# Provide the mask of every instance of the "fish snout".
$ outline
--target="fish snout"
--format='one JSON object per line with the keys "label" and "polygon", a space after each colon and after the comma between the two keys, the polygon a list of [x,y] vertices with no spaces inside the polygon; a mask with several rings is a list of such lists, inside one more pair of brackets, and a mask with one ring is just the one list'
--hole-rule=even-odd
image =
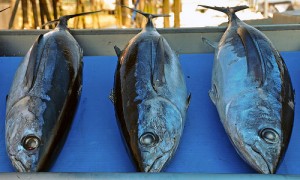
{"label": "fish snout", "polygon": [[277,162],[270,162],[263,160],[263,162],[257,161],[255,162],[254,169],[256,169],[259,173],[266,174],[275,174],[277,170],[278,164]]}
{"label": "fish snout", "polygon": [[277,147],[278,148],[267,148],[267,149],[263,151],[258,148],[258,147],[253,146],[251,147],[254,153],[251,153],[251,157],[247,160],[253,161],[249,163],[259,172],[263,174],[275,174],[280,163],[281,155],[280,157],[280,152],[281,148]]}
{"label": "fish snout", "polygon": [[143,163],[142,169],[139,170],[142,172],[153,172],[151,173],[161,172],[169,160],[171,155],[169,151],[161,156],[157,156],[156,158],[153,157]]}
{"label": "fish snout", "polygon": [[10,156],[10,157],[12,164],[17,171],[20,172],[34,172],[36,171],[29,166],[30,165],[25,164],[20,160],[19,160],[14,156]]}

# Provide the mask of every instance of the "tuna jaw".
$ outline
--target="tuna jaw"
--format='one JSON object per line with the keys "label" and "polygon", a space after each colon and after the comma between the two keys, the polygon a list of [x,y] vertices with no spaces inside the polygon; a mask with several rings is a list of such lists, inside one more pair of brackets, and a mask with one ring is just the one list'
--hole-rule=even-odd
{"label": "tuna jaw", "polygon": [[[261,153],[255,145],[246,145],[245,148],[244,152],[241,152],[242,156],[243,159],[253,168],[260,173],[265,174],[272,174],[276,173],[279,162],[279,158],[274,155],[267,153],[267,155],[263,155],[263,153]],[[267,159],[271,159],[273,161],[271,161]]]}
{"label": "tuna jaw", "polygon": [[159,172],[164,168],[166,164],[169,160],[171,156],[171,154],[172,153],[168,152],[166,153],[161,156],[159,156],[155,159],[151,160],[153,162],[147,163],[147,162],[143,164],[143,169],[140,170],[143,172]]}

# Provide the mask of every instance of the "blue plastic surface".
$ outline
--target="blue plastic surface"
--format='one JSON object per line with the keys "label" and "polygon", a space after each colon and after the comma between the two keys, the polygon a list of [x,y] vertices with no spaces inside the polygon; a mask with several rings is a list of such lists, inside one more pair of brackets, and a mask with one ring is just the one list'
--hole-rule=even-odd
{"label": "blue plastic surface", "polygon": [[[84,57],[84,63],[83,88],[82,95],[78,110],[66,142],[57,160],[50,171],[53,172],[135,172],[135,168],[127,154],[115,119],[114,108],[108,97],[113,86],[114,74],[117,61],[117,56],[103,56],[99,57]],[[256,173],[239,156],[231,144],[219,120],[218,114],[215,107],[209,99],[208,92],[210,86],[212,65],[213,61],[213,54],[182,54],[180,58],[183,70],[185,74],[188,89],[192,94],[192,99],[188,112],[188,116],[181,142],[175,156],[165,170],[167,172],[189,172],[212,173]],[[299,108],[297,102],[299,102],[300,80],[300,52],[281,52],[289,69],[296,95],[295,121],[292,136],[288,150],[284,159],[278,170],[277,174],[300,174],[300,144],[299,140],[300,134],[300,125],[298,120],[299,112]],[[0,57],[0,168],[0,172],[13,172],[14,170],[6,153],[5,144],[5,100],[8,92],[16,69],[22,57]]]}

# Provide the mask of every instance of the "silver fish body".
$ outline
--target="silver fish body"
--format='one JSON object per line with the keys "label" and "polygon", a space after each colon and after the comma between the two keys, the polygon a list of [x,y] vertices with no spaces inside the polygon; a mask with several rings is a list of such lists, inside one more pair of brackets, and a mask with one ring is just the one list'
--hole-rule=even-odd
{"label": "silver fish body", "polygon": [[53,30],[43,35],[40,35],[28,52],[19,66],[16,73],[9,93],[7,98],[6,111],[6,144],[7,152],[15,169],[20,172],[26,172],[47,171],[56,158],[65,140],[72,122],[81,93],[82,77],[82,50],[77,42],[69,32],[66,26],[66,20],[60,22],[58,26]]}
{"label": "silver fish body", "polygon": [[151,18],[148,18],[148,22],[145,28],[133,38],[129,42],[122,52],[117,48],[116,49],[119,59],[115,74],[114,95],[114,103],[117,120],[128,150],[139,171],[144,172],[160,172],[166,165],[173,156],[177,148],[184,128],[186,113],[189,101],[189,96],[187,92],[185,81],[178,58],[166,41],[156,30],[153,26]]}
{"label": "silver fish body", "polygon": [[245,7],[224,8],[203,6],[205,7],[221,11],[225,13],[229,16],[229,25],[216,48],[213,68],[212,73],[212,86],[209,94],[218,111],[222,123],[232,143],[239,154],[248,164],[260,173],[275,173],[287,149],[292,131],[294,115],[294,92],[288,70],[283,59],[267,37],[257,29],[242,22],[235,14],[236,11],[247,8]]}

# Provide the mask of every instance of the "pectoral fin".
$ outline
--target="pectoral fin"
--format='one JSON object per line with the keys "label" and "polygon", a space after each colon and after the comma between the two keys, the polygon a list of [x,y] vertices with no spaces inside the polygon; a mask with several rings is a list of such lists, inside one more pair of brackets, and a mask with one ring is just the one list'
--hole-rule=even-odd
{"label": "pectoral fin", "polygon": [[259,86],[262,86],[264,82],[265,78],[265,67],[262,56],[261,52],[258,45],[255,40],[251,35],[248,30],[244,27],[239,27],[237,30],[237,32],[241,39],[245,49],[246,55],[248,72],[248,76],[249,76],[254,79],[254,81],[258,82]]}
{"label": "pectoral fin", "polygon": [[[160,38],[156,47],[155,49],[153,42],[152,45],[152,83],[154,90],[158,90],[156,89],[164,84],[165,84],[165,64],[167,61],[165,55],[165,51],[164,42],[163,38]],[[156,51],[156,52],[153,51],[157,50]]]}
{"label": "pectoral fin", "polygon": [[202,36],[202,41],[206,44],[210,46],[215,49],[218,47],[218,42],[213,42],[203,37]]}
{"label": "pectoral fin", "polygon": [[36,79],[38,69],[40,61],[39,56],[38,58],[38,53],[40,42],[40,41],[43,37],[42,33],[35,42],[33,46],[32,47],[29,57],[28,65],[26,70],[24,83],[29,89],[32,88],[33,85]]}

